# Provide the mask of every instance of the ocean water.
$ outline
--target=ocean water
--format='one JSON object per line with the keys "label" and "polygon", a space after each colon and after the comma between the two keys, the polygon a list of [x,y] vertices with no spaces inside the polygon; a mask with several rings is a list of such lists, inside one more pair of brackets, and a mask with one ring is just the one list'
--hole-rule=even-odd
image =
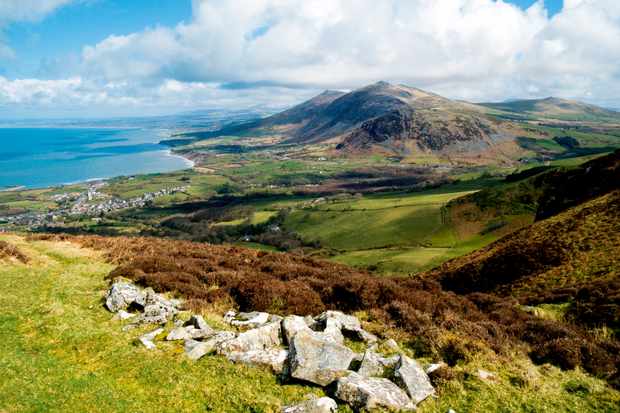
{"label": "ocean water", "polygon": [[20,186],[34,188],[79,182],[95,179],[147,173],[168,172],[185,169],[191,166],[191,162],[170,153],[167,148],[157,143],[164,137],[158,130],[136,129],[8,128],[0,128],[0,188]]}

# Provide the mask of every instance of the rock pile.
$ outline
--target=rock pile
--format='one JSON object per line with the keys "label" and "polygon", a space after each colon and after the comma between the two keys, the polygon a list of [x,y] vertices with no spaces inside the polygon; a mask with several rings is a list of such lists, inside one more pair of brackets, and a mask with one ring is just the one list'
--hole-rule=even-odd
{"label": "rock pile", "polygon": [[[106,307],[121,319],[132,319],[126,327],[132,328],[140,324],[158,325],[157,329],[138,338],[147,349],[157,349],[156,340],[183,341],[186,355],[193,361],[210,354],[218,354],[233,362],[266,367],[286,379],[306,382],[325,387],[335,398],[358,410],[388,409],[398,411],[414,410],[416,405],[435,393],[427,373],[419,363],[403,354],[393,340],[386,341],[380,348],[388,348],[396,354],[388,357],[380,353],[379,338],[364,330],[356,317],[337,311],[327,311],[315,317],[286,316],[282,317],[262,312],[242,313],[228,312],[223,319],[236,331],[216,331],[198,314],[184,321],[179,316],[180,301],[167,299],[149,289],[143,290],[128,282],[118,281],[113,284],[106,294]],[[286,407],[283,411],[289,413],[318,412],[334,412],[337,407],[336,402],[329,398],[308,400],[298,405]],[[346,345],[345,338],[364,343],[366,350],[358,354]],[[165,326],[174,325],[171,329]]]}

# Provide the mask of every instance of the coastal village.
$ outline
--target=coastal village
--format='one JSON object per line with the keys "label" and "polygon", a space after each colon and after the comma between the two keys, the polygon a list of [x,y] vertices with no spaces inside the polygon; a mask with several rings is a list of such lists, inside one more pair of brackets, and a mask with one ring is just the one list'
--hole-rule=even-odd
{"label": "coastal village", "polygon": [[90,183],[85,192],[69,192],[55,195],[50,199],[59,204],[59,208],[43,213],[30,212],[14,215],[0,216],[0,231],[5,227],[27,227],[31,229],[49,225],[62,223],[65,219],[75,217],[88,217],[99,218],[120,210],[146,207],[158,198],[187,191],[188,186],[183,186],[161,189],[154,192],[148,192],[136,197],[128,199],[117,198],[100,191],[107,184],[104,180]]}

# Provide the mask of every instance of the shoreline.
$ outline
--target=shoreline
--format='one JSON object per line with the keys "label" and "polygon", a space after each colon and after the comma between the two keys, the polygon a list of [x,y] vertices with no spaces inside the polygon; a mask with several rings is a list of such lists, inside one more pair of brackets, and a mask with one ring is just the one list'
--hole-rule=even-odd
{"label": "shoreline", "polygon": [[19,185],[8,187],[0,187],[0,193],[18,192],[34,190],[57,189],[77,185],[87,184],[95,182],[106,182],[112,179],[121,178],[137,177],[156,174],[161,174],[177,172],[187,170],[192,170],[196,166],[196,162],[190,158],[175,152],[170,148],[159,151],[170,157],[180,158],[185,164],[184,168],[171,171],[162,172],[140,173],[128,175],[118,175],[106,177],[99,177],[91,178],[70,182],[61,183],[56,185],[35,186]]}

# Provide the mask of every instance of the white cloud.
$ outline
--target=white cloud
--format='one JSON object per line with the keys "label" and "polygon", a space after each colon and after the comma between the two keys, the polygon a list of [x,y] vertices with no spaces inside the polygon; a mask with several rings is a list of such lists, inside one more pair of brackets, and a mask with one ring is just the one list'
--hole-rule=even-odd
{"label": "white cloud", "polygon": [[2,0],[0,3],[0,21],[21,21],[36,20],[41,18],[60,7],[76,1],[74,0]]}
{"label": "white cloud", "polygon": [[55,10],[70,3],[78,1],[76,0],[0,0],[0,59],[11,59],[15,57],[15,53],[7,44],[3,42],[2,33],[8,23],[23,21],[35,21],[40,19],[51,13]]}
{"label": "white cloud", "polygon": [[[565,0],[564,10],[550,18],[541,0],[525,11],[500,0],[239,0],[193,0],[193,20],[172,28],[157,27],[124,36],[112,36],[97,44],[84,47],[80,72],[83,84],[88,84],[87,92],[66,92],[93,95],[100,89],[109,105],[116,99],[136,105],[157,106],[226,105],[249,103],[254,95],[259,103],[288,94],[282,104],[296,98],[304,98],[320,88],[353,88],[382,79],[425,88],[456,98],[491,100],[515,97],[540,97],[550,95],[575,98],[620,107],[620,2],[616,0]],[[248,89],[222,89],[221,84],[250,85]],[[252,84],[271,85],[275,87],[250,88]]]}

